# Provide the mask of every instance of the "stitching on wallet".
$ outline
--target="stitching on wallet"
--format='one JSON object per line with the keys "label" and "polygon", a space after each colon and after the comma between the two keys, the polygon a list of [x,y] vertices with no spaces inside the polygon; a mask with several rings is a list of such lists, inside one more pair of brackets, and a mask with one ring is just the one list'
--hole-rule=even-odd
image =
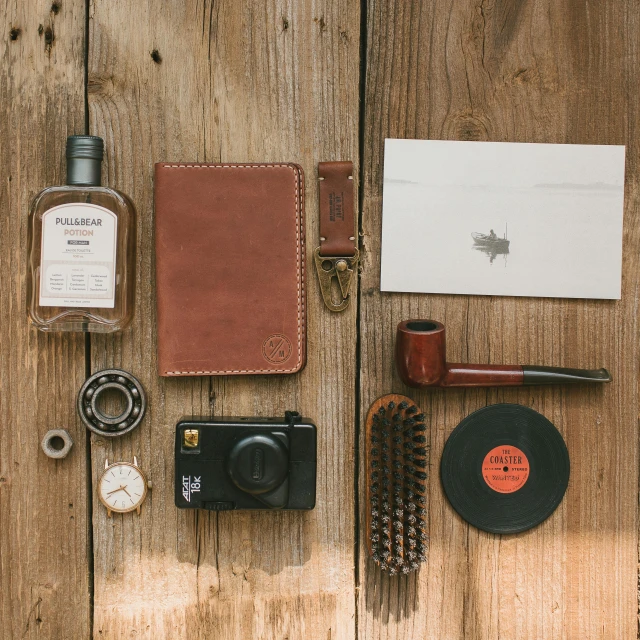
{"label": "stitching on wallet", "polygon": [[297,283],[298,293],[297,309],[298,349],[298,360],[295,367],[287,369],[261,369],[239,370],[215,370],[207,371],[185,370],[165,371],[166,375],[192,374],[199,375],[269,373],[290,373],[298,370],[302,362],[302,321],[305,311],[303,304],[303,296],[305,289],[305,272],[304,263],[305,255],[301,240],[303,220],[303,214],[300,207],[300,179],[298,171],[291,164],[283,163],[273,164],[161,164],[165,168],[207,168],[211,169],[226,168],[276,168],[285,167],[291,169],[294,174],[295,180],[296,237],[296,257],[298,273]]}

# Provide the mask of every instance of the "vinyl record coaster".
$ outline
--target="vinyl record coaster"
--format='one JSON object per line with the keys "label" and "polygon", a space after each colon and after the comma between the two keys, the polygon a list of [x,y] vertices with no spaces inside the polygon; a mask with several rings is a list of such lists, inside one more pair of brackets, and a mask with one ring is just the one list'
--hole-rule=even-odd
{"label": "vinyl record coaster", "polygon": [[561,434],[548,419],[530,408],[514,404],[495,404],[481,409],[468,416],[454,429],[444,448],[441,463],[441,477],[445,494],[453,507],[463,519],[478,528],[491,533],[506,534],[522,532],[539,524],[552,514],[562,500],[568,484],[570,469],[568,452]]}

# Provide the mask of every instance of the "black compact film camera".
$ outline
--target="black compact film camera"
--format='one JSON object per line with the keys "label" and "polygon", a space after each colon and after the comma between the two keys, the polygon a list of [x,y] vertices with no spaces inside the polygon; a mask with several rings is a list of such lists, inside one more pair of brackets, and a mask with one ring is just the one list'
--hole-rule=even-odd
{"label": "black compact film camera", "polygon": [[285,509],[308,510],[315,506],[316,486],[316,426],[309,420],[294,412],[286,412],[285,418],[210,418],[194,417],[181,419],[176,426],[175,453],[175,505],[180,508],[200,508],[218,511],[240,509]]}

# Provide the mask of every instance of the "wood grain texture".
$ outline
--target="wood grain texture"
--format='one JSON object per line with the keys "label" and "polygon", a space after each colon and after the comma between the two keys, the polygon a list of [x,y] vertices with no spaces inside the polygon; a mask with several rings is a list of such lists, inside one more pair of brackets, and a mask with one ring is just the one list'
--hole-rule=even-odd
{"label": "wood grain texture", "polygon": [[[361,414],[376,396],[392,391],[405,392],[393,368],[393,337],[397,322],[409,318],[433,318],[447,325],[449,360],[482,363],[518,362],[577,367],[609,366],[615,382],[605,388],[539,388],[408,392],[431,418],[432,460],[438,460],[448,435],[463,417],[479,407],[503,401],[525,403],[548,417],[565,436],[573,468],[567,496],[554,515],[538,528],[520,535],[496,537],[467,526],[450,508],[441,490],[437,465],[432,465],[429,566],[412,577],[384,577],[361,552],[358,630],[360,638],[507,639],[539,638],[594,639],[635,637],[637,628],[638,346],[637,316],[638,270],[638,94],[637,90],[639,8],[629,3],[601,3],[495,0],[436,3],[394,0],[372,0],[368,4],[363,168],[364,273],[361,282]],[[618,302],[380,294],[379,281],[383,142],[385,137],[509,141],[628,144],[624,243],[623,298]],[[408,232],[407,249],[421,249]]]}
{"label": "wood grain texture", "polygon": [[[355,0],[205,0],[90,3],[89,95],[90,132],[106,138],[105,183],[131,195],[139,210],[138,305],[134,326],[120,336],[92,337],[92,371],[119,365],[139,377],[148,391],[151,410],[136,433],[113,441],[94,437],[91,446],[92,479],[87,479],[86,435],[75,415],[74,398],[84,378],[84,342],[81,336],[44,336],[27,327],[25,305],[27,207],[35,192],[64,178],[64,137],[84,131],[83,83],[85,2],[0,2],[0,275],[0,638],[259,638],[510,639],[623,640],[637,636],[638,498],[638,207],[640,6],[631,2],[588,3],[575,0],[461,0],[451,3],[410,0],[367,0],[366,56],[360,60],[360,2]],[[385,137],[627,144],[623,300],[610,302],[380,294],[379,269],[383,141]],[[300,376],[162,380],[156,375],[152,179],[154,161],[299,161],[306,171],[309,365]],[[179,513],[173,503],[173,437],[176,421],[184,414],[271,415],[295,408],[315,419],[319,427],[318,506],[312,513]],[[452,510],[441,492],[437,462],[451,429],[475,409],[500,401],[525,403],[554,421],[567,441],[573,469],[567,495],[555,514],[539,528],[521,535],[496,537],[467,526]],[[384,576],[366,557],[363,498],[355,514],[356,412],[362,426],[370,402],[389,391],[408,393],[427,415],[431,433],[429,561],[419,572],[408,576]],[[393,351],[396,322],[413,317],[434,318],[447,324],[449,361],[488,363],[519,362],[578,367],[608,366],[615,381],[603,388],[407,390],[395,373]],[[363,275],[360,285],[360,407],[356,407],[356,306],[339,315],[324,310],[310,257],[318,242],[316,162],[353,159],[358,176],[358,131],[363,138]],[[130,459],[136,454],[155,485],[141,512],[109,519],[96,499],[91,515],[86,508],[105,460]],[[76,442],[69,458],[55,462],[43,456],[39,440],[50,427],[68,428]],[[366,76],[364,116],[359,122],[359,64]],[[361,454],[358,486],[363,497],[364,458]]]}
{"label": "wood grain texture", "polygon": [[[84,132],[83,67],[84,27],[84,2],[70,1],[54,13],[49,2],[0,2],[0,165],[3,171],[0,180],[0,638],[11,640],[19,638],[84,638],[90,633],[90,600],[85,431],[75,416],[75,397],[84,377],[84,338],[76,335],[45,335],[28,326],[26,308],[27,220],[30,201],[44,187],[64,181],[64,151],[67,134]],[[53,461],[44,455],[39,444],[48,429],[66,428],[76,443],[66,459]]]}
{"label": "wood grain texture", "polygon": [[[94,507],[95,598],[95,636],[102,638],[140,637],[149,638],[353,638],[355,634],[354,524],[355,305],[339,316],[324,309],[309,256],[318,244],[316,162],[327,160],[358,160],[359,1],[325,0],[320,2],[196,0],[182,3],[93,3],[90,16],[89,101],[91,132],[105,138],[108,157],[107,183],[130,194],[139,212],[138,308],[133,328],[120,336],[92,340],[92,369],[114,366],[124,367],[140,378],[149,393],[149,413],[133,436],[110,442],[96,438],[92,443],[94,482],[105,461],[138,455],[155,486],[139,518],[131,514],[109,520],[100,505]],[[309,318],[308,365],[301,375],[278,377],[159,379],[156,372],[153,240],[152,169],[154,161],[294,161],[303,165],[306,176],[307,279]],[[183,415],[280,415],[293,408],[316,420],[319,430],[318,491],[317,508],[311,513],[236,513],[180,512],[174,507],[173,440],[176,421]]]}

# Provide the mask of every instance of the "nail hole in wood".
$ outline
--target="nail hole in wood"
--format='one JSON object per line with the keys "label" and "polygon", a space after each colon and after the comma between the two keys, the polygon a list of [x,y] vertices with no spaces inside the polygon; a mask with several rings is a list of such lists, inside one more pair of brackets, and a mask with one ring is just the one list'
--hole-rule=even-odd
{"label": "nail hole in wood", "polygon": [[12,41],[16,41],[19,37],[21,33],[21,29],[19,28],[13,27],[15,28],[11,28],[9,34],[10,38]]}
{"label": "nail hole in wood", "polygon": [[57,15],[59,12],[61,7],[61,3],[59,2],[53,2],[51,6],[51,12],[55,15]]}
{"label": "nail hole in wood", "polygon": [[162,62],[162,58],[158,50],[154,49],[150,54],[152,59],[156,64],[160,64]]}
{"label": "nail hole in wood", "polygon": [[287,18],[283,16],[282,21],[282,27],[284,31],[288,30],[289,26],[289,22]]}
{"label": "nail hole in wood", "polygon": [[38,33],[41,37],[44,32],[44,28],[42,24],[39,24],[38,29]]}
{"label": "nail hole in wood", "polygon": [[45,48],[46,47],[51,47],[54,41],[55,37],[53,31],[51,27],[47,27],[44,31]]}

